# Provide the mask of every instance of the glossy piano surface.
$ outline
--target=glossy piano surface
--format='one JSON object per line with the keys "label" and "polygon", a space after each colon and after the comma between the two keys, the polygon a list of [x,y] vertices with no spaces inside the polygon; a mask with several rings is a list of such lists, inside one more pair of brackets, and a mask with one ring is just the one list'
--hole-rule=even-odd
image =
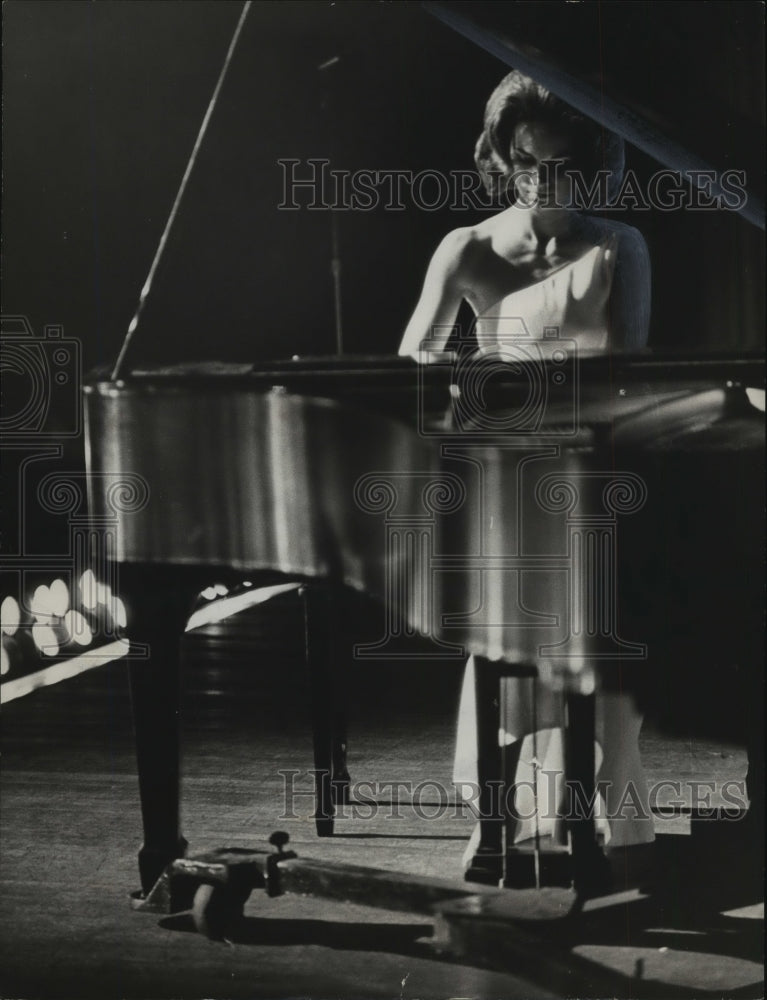
{"label": "glossy piano surface", "polygon": [[[127,563],[265,570],[350,586],[382,599],[414,629],[492,658],[539,663],[548,658],[643,658],[646,648],[641,636],[619,636],[616,627],[617,548],[662,490],[663,505],[701,503],[695,475],[738,453],[750,474],[762,464],[762,418],[744,388],[763,384],[763,366],[747,359],[711,359],[693,364],[650,356],[636,359],[585,358],[572,368],[540,363],[520,367],[484,362],[461,371],[454,360],[424,367],[402,358],[325,358],[252,366],[194,365],[140,372],[120,383],[92,381],[86,392],[92,512],[117,517],[116,560]],[[121,473],[140,483],[141,500],[127,511],[114,506],[113,480]],[[716,517],[718,499],[704,497]],[[694,466],[679,477],[680,463]]]}

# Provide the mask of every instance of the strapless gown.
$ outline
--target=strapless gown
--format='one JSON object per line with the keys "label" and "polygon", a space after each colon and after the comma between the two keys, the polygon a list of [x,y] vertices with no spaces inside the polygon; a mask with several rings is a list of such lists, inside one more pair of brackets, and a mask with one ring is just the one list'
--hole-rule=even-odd
{"label": "strapless gown", "polygon": [[[615,256],[609,244],[602,244],[536,283],[509,294],[477,316],[475,330],[480,352],[513,353],[514,344],[519,338],[534,339],[543,357],[549,356],[563,339],[575,340],[580,352],[602,352],[609,348],[609,296]],[[539,683],[533,699],[531,681],[509,678],[501,680],[503,713],[499,742],[506,745],[522,740],[516,779],[522,790],[517,804],[524,819],[519,822],[514,842],[531,837],[537,832],[563,841],[566,829],[551,805],[562,802],[564,762],[561,695]],[[605,846],[618,847],[650,842],[654,837],[647,786],[640,759],[638,741],[642,720],[630,695],[598,692],[596,702],[595,749],[597,782],[605,789],[596,802],[596,829]],[[477,740],[474,678],[475,664],[473,656],[467,663],[460,702],[453,778],[458,796],[470,801],[477,782]],[[535,777],[537,801],[532,798]]]}
{"label": "strapless gown", "polygon": [[614,242],[607,242],[593,248],[578,259],[557,269],[541,280],[511,293],[496,302],[477,316],[474,329],[478,347],[483,351],[502,350],[521,337],[535,339],[544,357],[556,349],[557,340],[570,339],[577,341],[579,353],[604,352],[608,347],[608,304],[615,262]]}

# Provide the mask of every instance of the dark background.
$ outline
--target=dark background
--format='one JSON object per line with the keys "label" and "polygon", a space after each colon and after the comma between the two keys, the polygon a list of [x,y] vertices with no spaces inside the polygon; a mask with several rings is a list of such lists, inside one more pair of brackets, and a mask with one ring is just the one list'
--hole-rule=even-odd
{"label": "dark background", "polygon": [[[486,98],[508,68],[412,3],[254,3],[129,358],[129,365],[207,359],[248,361],[334,350],[329,212],[279,211],[282,178],[277,159],[331,156],[339,169],[469,170]],[[241,10],[239,2],[35,2],[11,0],[3,5],[3,312],[27,315],[37,335],[51,322],[81,343],[82,371],[114,362],[136,304]],[[763,8],[760,3],[549,3],[471,4],[469,13],[545,51],[584,78],[609,90],[719,168],[746,168],[751,189],[763,192],[764,115]],[[701,352],[763,350],[764,248],[762,232],[731,212],[618,213],[645,234],[653,263],[652,348]],[[655,619],[670,589],[676,593],[663,618],[685,648],[679,659],[695,675],[704,646],[720,660],[730,635],[760,636],[734,625],[741,583],[762,571],[745,560],[712,574],[712,550],[697,543],[715,525],[754,524],[762,518],[760,497],[737,464],[729,473],[711,467],[712,493],[720,479],[732,502],[713,519],[707,506],[692,521],[685,510],[646,553],[647,580],[663,578],[665,588],[646,586],[634,612]],[[378,210],[340,215],[344,324],[348,352],[395,352],[435,245],[449,229],[479,221],[475,213]],[[61,553],[68,525],[27,505],[23,519],[28,552]],[[713,627],[694,636],[678,630],[695,579],[705,579]],[[62,456],[31,466],[30,488],[47,472],[83,466],[83,439],[62,439]],[[79,402],[76,394],[54,397],[48,428],[64,427]],[[7,499],[15,495],[23,450],[5,456],[3,475]],[[659,165],[629,146],[626,163],[645,179]],[[338,65],[320,73],[318,65],[337,55]],[[758,564],[761,541],[752,537],[751,556]],[[13,549],[13,526],[3,544]],[[731,562],[741,553],[726,545]]]}
{"label": "dark background", "polygon": [[[128,365],[207,359],[246,361],[334,351],[330,213],[279,210],[283,182],[277,159],[330,156],[339,169],[469,170],[487,96],[508,68],[413,3],[254,3],[233,61],[130,354]],[[36,2],[11,0],[3,5],[3,313],[26,315],[38,336],[52,322],[81,344],[81,371],[113,364],[134,310],[241,10],[240,2]],[[554,57],[581,77],[610,91],[720,168],[744,168],[755,191],[763,189],[764,116],[763,9],[759,3],[548,3],[468,4],[469,14]],[[764,322],[764,233],[730,211],[618,213],[617,217],[639,227],[649,244],[653,267],[652,347],[696,352],[762,350]],[[481,218],[473,212],[380,209],[339,214],[346,349],[351,352],[393,353],[415,303],[429,256],[446,231]],[[24,521],[27,551],[59,553],[67,524],[27,504]],[[46,430],[68,430],[80,400],[76,378],[52,395]],[[83,437],[61,438],[62,457],[30,466],[32,479],[83,464]],[[8,511],[18,487],[20,451],[6,452],[2,476]],[[645,178],[658,165],[629,145],[627,163]],[[29,389],[6,370],[3,389],[6,403]],[[13,552],[20,522],[9,525],[2,547]],[[338,65],[321,72],[318,65],[337,55]]]}
{"label": "dark background", "polygon": [[[281,211],[281,158],[331,157],[345,169],[469,169],[486,98],[507,67],[412,3],[254,3],[138,332],[132,363],[210,358],[246,361],[334,350],[329,212]],[[114,360],[134,309],[241,9],[239,2],[10,2],[4,4],[4,313],[26,313],[38,334],[45,323],[58,323],[82,342],[85,369]],[[570,3],[468,4],[469,13],[551,53],[584,78],[605,86],[721,167],[743,167],[756,190],[763,184],[763,13],[760,3]],[[654,277],[652,345],[697,351],[762,348],[764,245],[760,231],[731,212],[652,212],[617,215],[641,228],[650,246]],[[480,218],[472,212],[379,209],[340,215],[344,321],[347,351],[393,353],[414,304],[429,256],[445,231]],[[628,163],[644,177],[658,165],[629,147]],[[318,65],[339,55],[337,66],[320,73]]]}

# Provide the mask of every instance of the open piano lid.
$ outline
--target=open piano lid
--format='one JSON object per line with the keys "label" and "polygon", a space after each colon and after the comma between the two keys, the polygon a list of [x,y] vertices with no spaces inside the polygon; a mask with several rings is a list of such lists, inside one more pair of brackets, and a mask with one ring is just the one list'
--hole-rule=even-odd
{"label": "open piano lid", "polygon": [[764,13],[761,3],[662,3],[628,2],[605,4],[593,1],[580,3],[423,3],[424,9],[507,65],[526,73],[569,104],[673,170],[686,173],[691,182],[717,194],[717,183],[705,175],[735,169],[745,172],[747,196],[739,212],[752,223],[764,228],[765,125],[764,86]]}
{"label": "open piano lid", "polygon": [[[423,3],[425,14],[413,6],[387,8],[384,16],[403,19],[405,31],[415,15],[435,25],[438,20],[498,60],[498,76],[511,65],[536,78],[558,96],[624,138],[665,167],[686,175],[684,182],[716,196],[718,179],[724,170],[741,170],[748,193],[738,211],[749,223],[764,228],[763,189],[764,162],[763,19],[761,6],[753,3],[662,4],[626,3],[607,5],[589,1],[581,3]],[[735,256],[731,251],[713,310],[708,299],[696,305],[711,329],[699,342],[697,330],[667,344],[650,343],[683,359],[688,344],[690,358],[722,354],[743,359],[761,353],[760,297],[762,290],[755,233],[741,253],[748,258],[749,303],[743,307]],[[710,274],[693,277],[677,297],[671,274],[682,236],[677,231],[675,249],[650,246],[658,287],[671,288],[679,302],[669,313],[657,308],[655,289],[652,312],[668,329],[695,328],[695,310],[689,310],[689,298],[710,282]],[[733,345],[734,333],[720,342],[718,330],[749,331]],[[132,350],[129,365],[120,372],[141,371]],[[365,300],[365,287],[355,287],[356,298]],[[322,337],[315,337],[312,352],[322,349]],[[401,301],[410,303],[410,292],[403,288]],[[366,342],[360,353],[369,354],[374,345]],[[385,343],[384,350],[394,350],[395,342]],[[319,258],[317,270],[324,270],[326,262]],[[349,327],[356,321],[349,308]],[[260,17],[258,5],[249,16]],[[644,220],[635,222],[644,231]]]}

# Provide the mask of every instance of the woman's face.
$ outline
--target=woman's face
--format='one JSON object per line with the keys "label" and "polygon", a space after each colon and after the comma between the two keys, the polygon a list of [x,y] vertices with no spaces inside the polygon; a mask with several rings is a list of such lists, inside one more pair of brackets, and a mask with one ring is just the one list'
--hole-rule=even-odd
{"label": "woman's face", "polygon": [[513,179],[519,200],[529,208],[567,208],[570,200],[570,185],[565,173],[572,165],[573,136],[566,126],[532,121],[518,124],[513,133],[510,145],[509,156],[513,171]]}

